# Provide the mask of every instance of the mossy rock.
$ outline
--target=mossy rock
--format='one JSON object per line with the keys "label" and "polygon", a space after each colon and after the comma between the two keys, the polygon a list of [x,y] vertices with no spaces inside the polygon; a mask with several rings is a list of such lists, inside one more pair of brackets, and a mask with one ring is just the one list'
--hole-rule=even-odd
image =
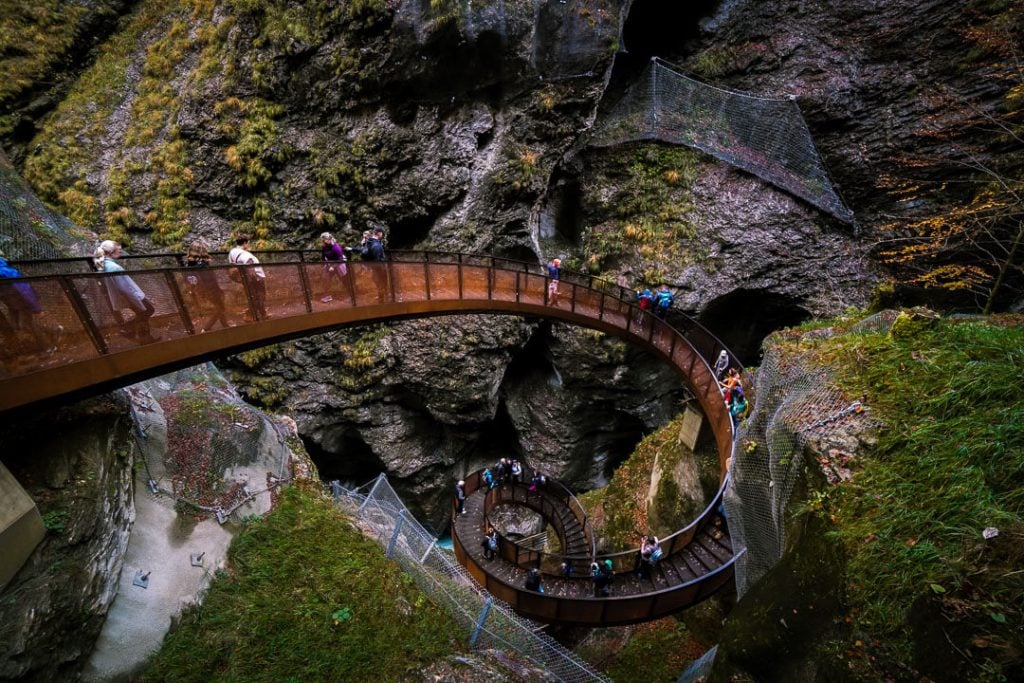
{"label": "mossy rock", "polygon": [[926,308],[917,307],[908,311],[901,311],[893,323],[889,333],[890,337],[894,339],[906,339],[916,337],[935,327],[941,316]]}

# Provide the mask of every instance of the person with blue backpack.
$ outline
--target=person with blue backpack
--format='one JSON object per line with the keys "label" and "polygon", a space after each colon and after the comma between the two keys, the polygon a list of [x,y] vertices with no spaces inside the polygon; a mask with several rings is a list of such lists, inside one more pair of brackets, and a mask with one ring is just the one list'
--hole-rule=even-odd
{"label": "person with blue backpack", "polygon": [[[13,343],[9,343],[9,348],[17,348],[17,333],[22,331],[28,333],[33,339],[36,345],[30,350],[48,353],[54,353],[57,349],[56,341],[48,342],[40,325],[36,324],[36,318],[44,315],[38,296],[33,287],[27,280],[17,281],[0,285],[0,300],[6,305],[10,319],[9,324],[0,313],[0,326],[5,336],[9,335]],[[4,258],[0,257],[0,279],[19,279],[24,276],[18,269],[8,264]],[[61,332],[64,328],[57,325]]]}
{"label": "person with blue backpack", "polygon": [[658,317],[664,319],[674,302],[674,297],[666,284],[663,284],[655,296],[655,312]]}

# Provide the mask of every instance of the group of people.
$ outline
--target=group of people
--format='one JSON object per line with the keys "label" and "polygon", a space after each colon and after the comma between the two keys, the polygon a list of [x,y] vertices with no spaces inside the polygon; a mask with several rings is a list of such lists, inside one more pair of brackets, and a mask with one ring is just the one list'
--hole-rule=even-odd
{"label": "group of people", "polygon": [[725,403],[732,419],[734,433],[741,418],[745,416],[749,406],[748,402],[745,396],[740,373],[735,367],[729,367],[728,353],[723,349],[717,358],[714,369],[716,378],[721,386]]}
{"label": "group of people", "polygon": [[[160,339],[152,333],[150,322],[156,308],[146,293],[125,271],[118,261],[123,253],[121,245],[114,240],[104,240],[97,246],[93,258],[97,271],[119,274],[102,282],[113,316],[120,326],[122,335],[139,343],[151,343]],[[225,294],[215,273],[207,269],[212,263],[208,243],[200,237],[189,245],[185,262],[190,271],[186,279],[189,294],[205,302],[211,313],[200,325],[198,331],[205,332],[217,326],[232,327],[226,312]],[[320,234],[323,274],[324,304],[333,301],[332,290],[347,274],[347,254],[355,254],[367,261],[385,261],[386,254],[383,244],[383,228],[364,231],[361,243],[354,247],[342,247],[330,232]],[[229,278],[234,282],[243,283],[256,320],[264,320],[273,317],[267,309],[267,274],[259,260],[250,250],[251,237],[241,234],[235,240],[235,246],[228,252],[228,264],[247,267],[229,270]],[[38,302],[28,283],[22,283],[27,290],[23,305],[8,304],[9,310],[25,310],[38,314]],[[14,268],[7,274],[0,268],[1,277],[21,277]],[[377,282],[387,274],[375,269],[373,274]],[[245,322],[253,322],[253,317],[246,311]],[[28,326],[19,315],[16,325]]]}
{"label": "group of people", "polygon": [[[491,468],[485,468],[482,474],[484,485],[489,489],[504,484],[525,483],[524,476],[524,470],[521,464],[517,459],[502,458]],[[533,469],[530,480],[530,491],[537,491],[547,480],[537,469]]]}
{"label": "group of people", "polygon": [[[638,305],[641,311],[652,311],[658,318],[665,319],[674,302],[674,296],[666,284],[662,284],[657,291],[652,293],[649,287],[635,293],[638,301]],[[642,313],[641,318],[637,320],[638,324],[642,322]]]}
{"label": "group of people", "polygon": [[[324,265],[323,277],[324,281],[324,296],[319,300],[323,303],[330,303],[334,298],[332,294],[334,286],[341,287],[348,272],[346,262],[349,255],[358,256],[362,261],[373,262],[382,262],[388,260],[384,244],[384,232],[381,227],[363,231],[360,245],[352,247],[342,247],[330,232],[321,233],[321,252]],[[379,290],[384,290],[387,274],[383,269],[375,268],[371,273]]]}

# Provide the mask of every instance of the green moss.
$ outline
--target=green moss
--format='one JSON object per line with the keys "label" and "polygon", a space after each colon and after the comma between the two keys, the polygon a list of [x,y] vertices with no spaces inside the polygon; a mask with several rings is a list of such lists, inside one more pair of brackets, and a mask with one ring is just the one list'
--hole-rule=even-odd
{"label": "green moss", "polygon": [[248,385],[244,387],[242,391],[247,399],[259,405],[270,408],[277,406],[283,403],[290,393],[287,383],[282,378],[276,376],[272,377],[255,377],[250,379]]}
{"label": "green moss", "polygon": [[186,610],[142,676],[145,681],[209,681],[212,675],[219,680],[256,681],[318,680],[361,680],[371,671],[376,681],[405,681],[411,672],[460,649],[466,635],[444,612],[437,608],[393,562],[387,561],[378,545],[364,537],[313,483],[293,486],[282,491],[278,506],[265,520],[251,519],[229,550],[228,571],[218,572],[202,604]]}
{"label": "green moss", "polygon": [[281,348],[279,344],[273,344],[237,354],[237,358],[249,369],[255,369],[269,361],[280,357],[281,353]]}
{"label": "green moss", "polygon": [[[652,532],[662,535],[678,529],[668,527],[651,529],[647,515],[647,496],[650,488],[651,474],[656,459],[664,457],[670,468],[679,460],[678,434],[682,424],[682,414],[660,429],[642,440],[627,460],[617,468],[608,486],[584,494],[579,498],[592,518],[605,520],[600,532],[611,552],[636,546],[641,536]],[[673,492],[667,484],[655,499],[655,505],[661,505],[674,512],[664,518],[670,525],[676,521],[675,508],[678,504],[678,488]],[[659,498],[662,493],[674,494],[675,498],[663,501]],[[668,470],[663,468],[662,483],[669,477]]]}
{"label": "green moss", "polygon": [[694,241],[696,227],[689,217],[693,207],[689,189],[699,173],[700,154],[690,149],[652,144],[639,145],[625,163],[612,160],[601,183],[616,187],[617,191],[600,207],[601,215],[614,215],[616,220],[585,228],[583,236],[582,267],[588,272],[608,275],[615,262],[625,257],[639,258],[647,265],[643,278],[647,284],[661,283],[668,268],[678,268],[680,264],[698,262],[706,258],[706,250]]}
{"label": "green moss", "polygon": [[[1024,624],[1024,580],[1018,569],[1024,561],[1024,394],[1018,375],[1024,367],[1024,327],[1018,316],[991,320],[941,321],[905,334],[860,333],[824,339],[783,340],[837,368],[843,390],[849,395],[864,396],[873,416],[890,426],[880,431],[878,446],[863,453],[862,469],[849,481],[816,498],[810,508],[835,525],[834,540],[841,543],[850,560],[847,582],[852,628],[862,634],[855,665],[861,677],[873,680],[916,657],[915,665],[933,673],[924,625],[913,623],[911,611],[936,614],[939,621],[957,624],[945,634],[961,652],[969,652],[978,669],[956,657],[959,675],[985,680],[993,672],[1007,671],[1024,645],[1015,625]],[[850,642],[834,642],[831,649],[836,657],[852,648]],[[1001,535],[986,541],[980,533],[988,526],[999,528]]]}
{"label": "green moss", "polygon": [[0,43],[3,47],[3,55],[0,59],[0,71],[4,76],[0,81],[0,109],[26,91],[51,76],[56,67],[74,45],[79,23],[88,11],[85,5],[54,0],[37,0],[33,2],[0,2]]}
{"label": "green moss", "polygon": [[695,641],[693,636],[684,625],[673,618],[666,618],[631,628],[627,643],[615,656],[611,664],[604,671],[615,681],[634,681],[674,683],[683,669],[707,649]]}
{"label": "green moss", "polygon": [[[105,225],[105,235],[130,244],[130,231],[145,228],[151,229],[156,243],[180,246],[188,221],[187,193],[192,183],[187,150],[176,127],[171,125],[180,105],[173,81],[186,58],[202,43],[194,39],[190,26],[211,20],[214,3],[210,0],[172,0],[171,5],[148,0],[140,4],[127,21],[126,26],[101,47],[100,57],[82,76],[34,141],[38,152],[26,159],[25,176],[37,192],[80,225]],[[107,130],[115,111],[131,98],[128,125],[108,179],[109,193],[101,203],[98,190],[85,179],[101,144],[108,144]],[[137,56],[141,44],[146,46],[141,76],[135,84],[129,82],[129,65]],[[137,206],[151,207],[145,215],[137,214]]]}

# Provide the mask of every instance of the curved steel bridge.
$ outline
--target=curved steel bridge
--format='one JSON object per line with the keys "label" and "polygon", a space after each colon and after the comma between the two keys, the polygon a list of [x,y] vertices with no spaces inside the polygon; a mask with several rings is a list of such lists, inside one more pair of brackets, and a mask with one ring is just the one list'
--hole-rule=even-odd
{"label": "curved steel bridge", "polygon": [[[96,273],[87,258],[14,263],[27,277],[0,281],[0,301],[8,302],[15,287],[32,286],[44,312],[26,321],[0,319],[4,345],[0,352],[0,412],[17,410],[50,401],[66,401],[115,388],[227,354],[342,327],[376,321],[467,313],[498,313],[560,320],[610,333],[651,352],[673,367],[697,401],[714,435],[721,473],[718,493],[694,523],[661,541],[664,556],[651,580],[632,579],[638,556],[636,549],[608,556],[620,577],[611,597],[590,597],[589,565],[595,554],[588,519],[569,492],[553,481],[534,501],[523,486],[506,485],[484,492],[477,472],[467,477],[467,515],[453,515],[453,539],[457,557],[481,584],[525,616],[548,622],[612,625],[642,621],[668,614],[703,600],[732,579],[734,562],[725,522],[718,512],[734,443],[731,420],[709,362],[725,347],[709,332],[687,317],[677,328],[637,308],[632,291],[592,277],[563,272],[556,301],[550,300],[545,269],[540,265],[487,256],[429,252],[393,252],[387,263],[348,262],[345,277],[327,280],[319,251],[256,252],[266,277],[266,315],[257,309],[246,266],[211,266],[207,269],[224,295],[229,326],[202,332],[199,327],[214,309],[178,253],[121,258],[126,274]],[[509,539],[500,538],[498,560],[484,562],[480,545],[487,513],[499,504],[522,504],[539,510],[553,524],[567,553],[559,556],[523,550]],[[150,321],[155,340],[145,343],[122,335],[133,314],[113,311],[108,294],[114,278],[131,276],[156,309]],[[546,593],[539,594],[523,588],[527,568],[536,566],[545,572]],[[573,566],[575,577],[560,578],[562,561]]]}

